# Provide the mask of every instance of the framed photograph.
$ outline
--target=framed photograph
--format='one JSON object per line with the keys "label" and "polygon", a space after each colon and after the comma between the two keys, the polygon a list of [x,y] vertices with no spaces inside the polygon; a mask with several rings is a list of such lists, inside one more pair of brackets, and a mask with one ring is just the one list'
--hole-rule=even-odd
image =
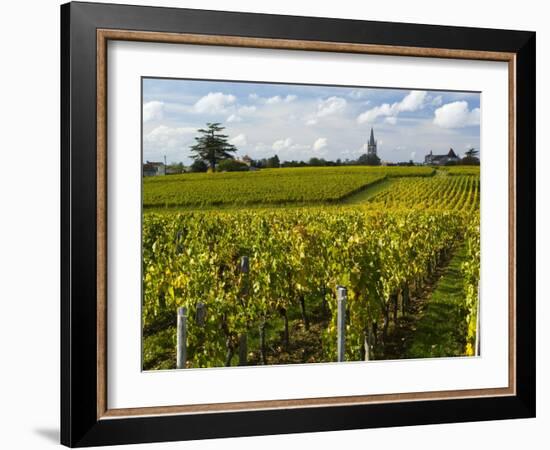
{"label": "framed photograph", "polygon": [[85,3],[71,3],[61,6],[62,217],[61,442],[70,447],[535,417],[535,32]]}

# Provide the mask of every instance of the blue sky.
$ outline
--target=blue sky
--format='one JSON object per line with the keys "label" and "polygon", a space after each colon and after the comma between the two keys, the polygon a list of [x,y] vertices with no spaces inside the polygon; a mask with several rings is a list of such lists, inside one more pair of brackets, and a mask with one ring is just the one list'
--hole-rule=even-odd
{"label": "blue sky", "polygon": [[168,162],[191,163],[189,147],[193,144],[197,129],[209,122],[222,122],[231,141],[238,149],[237,156],[250,155],[254,160],[277,154],[281,160],[308,160],[313,157],[335,160],[355,159],[366,151],[366,144],[372,126],[378,143],[378,155],[382,160],[393,162],[413,160],[420,163],[431,149],[435,154],[446,153],[452,147],[461,157],[468,148],[480,149],[480,94],[442,91],[322,86],[215,81],[163,79],[143,78],[143,160],[162,161],[165,154]]}

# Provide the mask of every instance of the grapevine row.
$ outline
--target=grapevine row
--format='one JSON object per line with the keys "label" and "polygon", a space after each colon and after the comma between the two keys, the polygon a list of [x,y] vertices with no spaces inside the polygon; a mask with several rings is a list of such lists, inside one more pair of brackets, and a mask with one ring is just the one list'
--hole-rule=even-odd
{"label": "grapevine row", "polygon": [[[291,308],[301,308],[305,313],[310,308],[327,309],[329,318],[323,338],[323,350],[326,360],[335,360],[336,305],[334,294],[337,284],[348,287],[347,359],[365,359],[379,340],[383,342],[391,319],[396,317],[399,302],[407,302],[411,290],[418,286],[434,270],[442,256],[461,240],[465,224],[469,223],[469,215],[450,211],[409,211],[379,213],[362,209],[340,208],[306,208],[291,210],[184,213],[167,216],[152,214],[144,215],[143,234],[143,263],[144,285],[143,324],[144,334],[155,331],[180,306],[185,306],[189,312],[188,333],[189,367],[207,367],[233,364],[242,336],[266,325],[269,321],[282,316]],[[203,325],[196,322],[195,315],[198,304],[205,305],[207,313]],[[240,271],[240,259],[245,255],[249,257],[250,273]],[[165,345],[174,346],[174,330],[170,329]]]}
{"label": "grapevine row", "polygon": [[367,203],[369,208],[378,210],[383,209],[389,210],[396,209],[439,209],[471,212],[479,208],[479,178],[471,176],[434,176],[436,177],[412,178],[402,178],[394,180],[388,189],[382,191],[371,198]]}
{"label": "grapevine row", "polygon": [[388,177],[401,176],[429,176],[433,174],[433,169],[426,167],[383,167],[345,166],[340,167],[291,168],[267,169],[259,171],[224,173],[194,173],[161,177],[146,177],[143,182],[143,204],[145,208],[183,207],[183,208],[212,206],[251,205],[265,205],[314,202],[314,203],[338,201],[367,186]]}

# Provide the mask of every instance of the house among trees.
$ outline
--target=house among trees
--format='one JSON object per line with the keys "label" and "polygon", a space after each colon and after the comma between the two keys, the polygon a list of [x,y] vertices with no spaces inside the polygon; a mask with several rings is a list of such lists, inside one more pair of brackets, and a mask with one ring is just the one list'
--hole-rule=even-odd
{"label": "house among trees", "polygon": [[182,162],[178,162],[180,163],[176,163],[168,164],[166,167],[166,175],[168,175],[179,174],[184,173],[184,167]]}
{"label": "house among trees", "polygon": [[251,156],[245,155],[240,161],[246,165],[247,166],[249,171],[256,171],[259,169],[254,165],[255,161],[250,157]]}
{"label": "house among trees", "polygon": [[253,161],[251,157],[247,155],[246,155],[240,160],[248,166],[250,167],[251,166]]}
{"label": "house among trees", "polygon": [[439,155],[434,155],[432,151],[425,156],[425,165],[445,165],[451,163],[457,163],[461,160],[457,155],[452,148],[451,148],[447,154]]}
{"label": "house among trees", "polygon": [[166,168],[163,162],[155,162],[145,161],[147,162],[143,164],[143,175],[144,177],[149,176],[153,176],[166,175]]}

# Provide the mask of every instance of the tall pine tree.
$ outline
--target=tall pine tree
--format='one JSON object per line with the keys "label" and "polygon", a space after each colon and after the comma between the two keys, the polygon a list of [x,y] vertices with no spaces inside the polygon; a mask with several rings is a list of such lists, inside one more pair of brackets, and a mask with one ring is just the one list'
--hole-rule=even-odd
{"label": "tall pine tree", "polygon": [[236,147],[227,141],[228,136],[219,132],[225,129],[220,123],[207,123],[207,128],[197,130],[201,134],[197,137],[195,137],[196,144],[191,147],[192,155],[190,156],[196,160],[201,160],[207,162],[212,170],[215,171],[217,164],[221,161],[227,159],[233,159],[233,155],[231,153],[237,151]]}

